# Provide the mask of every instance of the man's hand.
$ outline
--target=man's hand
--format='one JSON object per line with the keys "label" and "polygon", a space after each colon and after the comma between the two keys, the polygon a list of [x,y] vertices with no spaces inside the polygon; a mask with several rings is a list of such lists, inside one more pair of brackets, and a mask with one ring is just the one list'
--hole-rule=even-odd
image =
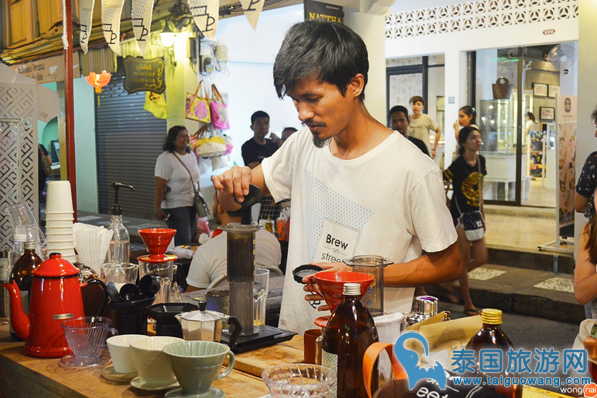
{"label": "man's hand", "polygon": [[[352,271],[352,268],[343,263],[335,262],[337,263],[329,263],[322,262],[318,263],[310,263],[311,265],[315,265],[320,267],[327,271]],[[311,276],[307,276],[303,278],[302,282],[305,283],[304,291],[310,293],[305,296],[305,300],[309,302],[318,301],[325,301],[324,297],[314,292],[307,283],[310,277]],[[331,309],[325,304],[318,307],[318,311],[327,311]]]}
{"label": "man's hand", "polygon": [[272,143],[273,143],[279,146],[281,145],[281,141],[280,139],[275,133],[271,133],[270,136],[271,141],[272,139]]}
{"label": "man's hand", "polygon": [[[234,166],[219,176],[212,176],[212,182],[214,187],[218,192],[231,198],[235,198],[237,203],[243,203],[245,195],[249,194],[249,186],[252,181],[252,173],[250,167],[242,167]],[[225,207],[226,210],[230,210]]]}

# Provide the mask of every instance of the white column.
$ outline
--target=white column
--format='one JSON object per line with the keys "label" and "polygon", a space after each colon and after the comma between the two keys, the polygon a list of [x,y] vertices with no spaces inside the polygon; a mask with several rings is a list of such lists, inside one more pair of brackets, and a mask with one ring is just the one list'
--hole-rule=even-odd
{"label": "white column", "polygon": [[[595,95],[597,91],[597,81],[594,77],[595,67],[597,63],[597,45],[594,38],[597,37],[597,2],[590,0],[579,0],[579,30],[578,53],[578,79],[580,83],[578,89],[578,111],[577,134],[576,177],[577,181],[587,156],[597,149],[594,135],[595,127],[590,116],[597,102]],[[587,221],[582,214],[577,213],[575,219],[575,235],[577,239],[583,226]]]}
{"label": "white column", "polygon": [[385,47],[385,16],[363,13],[355,10],[345,9],[345,24],[359,34],[367,46],[369,62],[368,82],[365,91],[365,103],[370,114],[381,123],[385,125],[387,120],[386,97],[386,70]]}
{"label": "white column", "polygon": [[444,167],[447,168],[451,163],[452,159],[452,155],[456,147],[456,140],[453,125],[458,118],[458,112],[459,108],[467,104],[466,90],[467,76],[467,65],[466,52],[454,50],[445,53],[445,130],[443,133],[445,142]]}

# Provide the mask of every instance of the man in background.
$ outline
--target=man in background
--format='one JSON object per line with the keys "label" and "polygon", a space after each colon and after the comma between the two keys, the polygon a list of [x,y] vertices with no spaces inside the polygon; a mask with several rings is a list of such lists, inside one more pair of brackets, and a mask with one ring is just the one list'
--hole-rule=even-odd
{"label": "man in background", "polygon": [[[428,115],[422,113],[425,108],[426,103],[424,98],[420,96],[413,96],[409,101],[413,112],[410,119],[409,135],[424,141],[430,151],[432,159],[435,159],[437,147],[441,136],[441,129],[435,121]],[[429,133],[430,130],[436,133],[433,145],[433,148],[431,148]]]}
{"label": "man in background", "polygon": [[405,137],[421,150],[426,155],[430,156],[427,146],[423,141],[417,138],[407,135],[408,129],[410,122],[407,109],[404,106],[398,105],[391,108],[389,114],[391,125],[391,129],[397,131]]}
{"label": "man in background", "polygon": [[[222,279],[227,274],[227,234],[220,229],[216,229],[213,234],[212,239],[200,246],[195,253],[192,260],[187,278],[187,292],[208,288],[211,283]],[[269,269],[272,275],[281,275],[279,268],[281,260],[281,250],[280,245],[275,235],[263,229],[259,229],[255,235],[255,267]],[[213,215],[216,222],[224,226],[234,222],[241,222],[241,211],[225,211],[219,203],[216,195],[214,195]]]}
{"label": "man in background", "polygon": [[283,144],[291,135],[297,131],[297,129],[293,127],[286,127],[282,132],[281,144]]}
{"label": "man in background", "polygon": [[274,154],[281,144],[280,139],[278,136],[272,133],[269,139],[265,138],[269,132],[269,127],[270,117],[265,111],[256,111],[251,117],[251,129],[254,133],[254,137],[242,144],[242,155],[245,165],[252,169],[261,164],[262,160]]}

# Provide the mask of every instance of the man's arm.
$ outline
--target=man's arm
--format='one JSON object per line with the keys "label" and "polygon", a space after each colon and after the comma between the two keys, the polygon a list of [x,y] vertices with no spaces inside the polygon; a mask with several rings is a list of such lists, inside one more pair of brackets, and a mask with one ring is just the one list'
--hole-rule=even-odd
{"label": "man's arm", "polygon": [[407,263],[401,264],[392,264],[385,268],[384,273],[384,283],[388,285],[397,286],[416,286],[451,281],[457,279],[462,272],[461,255],[457,242],[442,251],[424,255]]}
{"label": "man's arm", "polygon": [[270,195],[266,185],[261,164],[253,169],[246,167],[241,167],[235,166],[219,176],[212,176],[212,182],[217,192],[219,202],[225,210],[235,211],[240,208],[240,203],[244,202],[244,196],[248,194],[250,184],[256,185],[261,191],[261,196],[265,196]]}
{"label": "man's arm", "polygon": [[436,154],[436,150],[440,140],[441,136],[441,127],[438,126],[436,130],[435,129],[436,134],[433,147],[432,150],[432,158],[435,158]]}

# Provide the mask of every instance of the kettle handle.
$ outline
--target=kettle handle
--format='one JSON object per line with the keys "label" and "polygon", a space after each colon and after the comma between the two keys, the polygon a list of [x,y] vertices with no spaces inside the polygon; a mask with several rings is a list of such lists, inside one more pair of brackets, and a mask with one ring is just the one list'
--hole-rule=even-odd
{"label": "kettle handle", "polygon": [[93,284],[98,284],[102,287],[104,294],[104,298],[99,310],[96,315],[97,316],[101,316],[103,313],[107,304],[109,295],[108,290],[105,283],[102,280],[98,279],[92,279],[87,281],[86,280],[86,285]]}
{"label": "kettle handle", "polygon": [[239,337],[243,329],[243,327],[238,318],[234,316],[230,316],[228,319],[228,323],[230,326],[230,324],[234,326],[234,329],[231,335],[229,340],[229,344],[228,344],[231,349],[233,349],[236,343],[237,338]]}

